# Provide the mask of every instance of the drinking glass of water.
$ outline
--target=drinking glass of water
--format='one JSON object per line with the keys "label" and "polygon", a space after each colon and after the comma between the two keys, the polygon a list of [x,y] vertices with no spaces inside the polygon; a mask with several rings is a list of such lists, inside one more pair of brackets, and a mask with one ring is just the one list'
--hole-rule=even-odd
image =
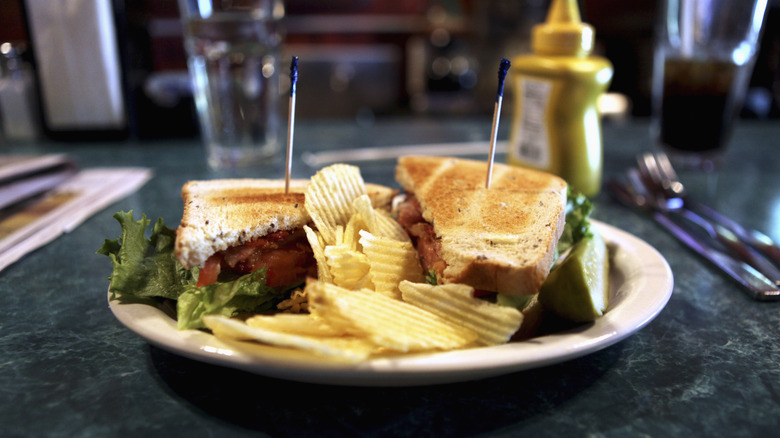
{"label": "drinking glass of water", "polygon": [[215,169],[228,169],[255,165],[275,159],[280,152],[279,89],[279,54],[282,38],[278,23],[285,13],[281,0],[178,0],[184,31],[184,42],[200,126],[209,165]]}

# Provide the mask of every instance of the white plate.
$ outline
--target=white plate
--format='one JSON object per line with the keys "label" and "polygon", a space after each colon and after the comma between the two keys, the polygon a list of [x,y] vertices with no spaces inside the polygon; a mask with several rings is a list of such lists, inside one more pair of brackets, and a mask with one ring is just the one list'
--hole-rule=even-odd
{"label": "white plate", "polygon": [[611,285],[610,305],[606,314],[595,322],[569,330],[509,344],[439,353],[421,354],[372,359],[358,364],[346,364],[320,358],[309,353],[256,344],[223,341],[205,332],[193,330],[178,331],[174,320],[155,307],[141,304],[123,304],[109,300],[110,308],[120,322],[152,344],[164,349],[196,360],[239,369],[266,376],[313,383],[369,386],[407,386],[458,382],[490,377],[561,362],[595,352],[619,342],[643,327],[656,317],[669,300],[673,287],[673,276],[668,263],[655,249],[633,235],[597,221],[592,221],[609,245],[612,258],[610,277]]}

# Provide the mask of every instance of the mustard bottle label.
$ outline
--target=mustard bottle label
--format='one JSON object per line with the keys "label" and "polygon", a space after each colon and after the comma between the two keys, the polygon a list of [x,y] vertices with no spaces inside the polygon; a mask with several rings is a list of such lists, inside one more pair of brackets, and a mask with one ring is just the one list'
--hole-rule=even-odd
{"label": "mustard bottle label", "polygon": [[547,129],[547,118],[550,95],[553,88],[553,81],[527,77],[523,77],[518,79],[521,108],[520,112],[521,116],[515,145],[514,156],[530,165],[542,168],[548,168],[551,164],[550,147]]}

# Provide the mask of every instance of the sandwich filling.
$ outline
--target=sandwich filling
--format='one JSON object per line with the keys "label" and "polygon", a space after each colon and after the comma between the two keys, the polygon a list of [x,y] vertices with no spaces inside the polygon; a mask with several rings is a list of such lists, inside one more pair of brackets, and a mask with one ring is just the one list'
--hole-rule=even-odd
{"label": "sandwich filling", "polygon": [[431,224],[424,220],[420,203],[413,194],[407,194],[404,200],[399,203],[397,207],[397,221],[405,230],[410,237],[419,255],[424,272],[428,273],[432,271],[436,274],[437,278],[442,278],[447,264],[441,256],[441,241],[437,237]]}
{"label": "sandwich filling", "polygon": [[316,264],[311,247],[306,239],[303,229],[290,231],[280,230],[243,244],[219,251],[209,257],[200,271],[197,286],[206,286],[216,282],[220,273],[226,271],[241,274],[254,272],[262,268],[266,268],[266,285],[270,287],[285,286],[301,282],[308,276],[316,278],[317,274]]}

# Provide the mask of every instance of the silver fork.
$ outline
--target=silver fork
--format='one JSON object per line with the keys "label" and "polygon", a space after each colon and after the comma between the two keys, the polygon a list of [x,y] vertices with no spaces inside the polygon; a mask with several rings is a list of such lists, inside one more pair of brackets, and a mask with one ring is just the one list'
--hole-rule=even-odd
{"label": "silver fork", "polygon": [[762,301],[775,301],[780,300],[780,289],[762,274],[747,264],[725,252],[721,251],[706,243],[696,235],[671,219],[667,213],[658,209],[651,199],[644,194],[636,191],[633,183],[622,183],[611,179],[607,184],[607,189],[617,200],[627,206],[636,208],[649,214],[657,223],[690,248],[708,260],[743,286],[745,291],[754,299]]}
{"label": "silver fork", "polygon": [[717,223],[713,223],[697,213],[682,206],[671,207],[667,199],[657,196],[657,192],[653,190],[652,184],[648,183],[646,178],[642,178],[642,172],[633,168],[626,171],[626,177],[633,190],[645,198],[652,208],[665,213],[678,215],[698,226],[712,239],[720,243],[726,250],[764,275],[776,285],[780,287],[780,269],[754,249],[741,240],[730,230]]}
{"label": "silver fork", "polygon": [[780,246],[765,234],[757,230],[748,229],[710,207],[691,198],[679,178],[667,156],[662,153],[644,153],[637,158],[640,172],[647,183],[652,183],[657,189],[657,193],[665,197],[668,208],[683,208],[695,211],[717,225],[733,233],[735,239],[742,241],[766,255],[776,266],[780,266]]}
{"label": "silver fork", "polygon": [[627,171],[626,176],[631,188],[638,194],[644,198],[651,208],[667,214],[675,214],[701,228],[712,239],[718,242],[735,256],[761,273],[776,285],[780,287],[780,269],[754,249],[738,238],[733,232],[717,223],[712,222],[697,213],[682,206],[670,207],[670,202],[662,197],[658,197],[656,192],[639,170],[632,168]]}

